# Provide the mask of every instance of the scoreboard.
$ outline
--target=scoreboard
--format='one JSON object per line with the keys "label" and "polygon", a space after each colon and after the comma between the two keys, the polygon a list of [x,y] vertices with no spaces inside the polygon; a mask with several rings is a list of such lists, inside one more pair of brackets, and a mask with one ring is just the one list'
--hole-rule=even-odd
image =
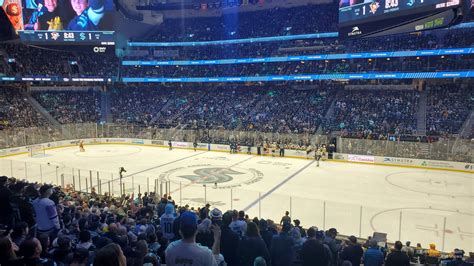
{"label": "scoreboard", "polygon": [[364,20],[369,20],[374,21],[380,19],[386,19],[391,17],[402,16],[419,13],[428,10],[437,10],[459,6],[460,4],[460,0],[443,0],[439,1],[427,0],[382,0],[378,1],[365,1],[361,3],[340,7],[339,12],[339,23],[342,24],[349,22]]}
{"label": "scoreboard", "polygon": [[48,43],[52,45],[60,43],[69,43],[77,45],[85,44],[86,45],[90,44],[115,45],[115,36],[114,31],[87,31],[83,32],[77,31],[41,31],[43,30],[31,31],[26,30],[24,31],[20,31],[18,32],[21,39],[26,42],[31,43],[43,44]]}
{"label": "scoreboard", "polygon": [[466,0],[340,0],[339,5],[339,35],[342,39],[355,37],[368,36],[389,30],[388,33],[393,33],[410,32],[445,27],[451,24],[462,14],[461,10]]}

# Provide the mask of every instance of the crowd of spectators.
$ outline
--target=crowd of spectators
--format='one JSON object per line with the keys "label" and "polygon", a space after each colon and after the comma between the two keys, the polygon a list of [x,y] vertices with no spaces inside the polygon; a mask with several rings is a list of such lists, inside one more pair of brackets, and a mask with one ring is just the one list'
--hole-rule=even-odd
{"label": "crowd of spectators", "polygon": [[91,122],[99,122],[100,118],[100,92],[92,89],[84,91],[36,91],[31,94],[60,124],[82,123]]}
{"label": "crowd of spectators", "polygon": [[46,120],[35,110],[33,108],[28,102],[26,98],[20,91],[19,87],[9,87],[5,86],[0,88],[0,129],[13,128],[30,127],[47,124]]}
{"label": "crowd of spectators", "polygon": [[[102,96],[100,91],[92,89],[86,90],[32,91],[32,95],[60,124],[74,124],[100,121],[103,112],[101,104],[102,97],[110,97],[110,114],[114,123],[159,128],[194,129],[221,129],[253,132],[284,133],[298,134],[303,133],[315,134],[320,127],[323,133],[340,132],[343,136],[356,138],[387,139],[389,135],[409,141],[420,141],[409,136],[416,136],[420,92],[415,90],[373,89],[369,86],[363,90],[343,89],[343,85],[331,82],[325,82],[301,86],[282,83],[251,85],[240,85],[210,84],[206,86],[187,85],[180,88],[171,85],[159,87],[139,84],[117,85],[110,89],[110,96]],[[426,128],[428,136],[448,137],[458,133],[472,110],[472,86],[468,83],[448,83],[444,85],[433,84],[427,87]],[[43,126],[48,124],[41,115],[34,110],[23,94],[14,88],[3,88],[0,93],[2,128]],[[331,115],[326,117],[330,105],[333,104]],[[424,139],[423,142],[432,142]]]}
{"label": "crowd of spectators", "polygon": [[325,128],[329,131],[342,131],[342,136],[351,136],[359,138],[366,138],[381,139],[380,135],[392,134],[397,136],[402,135],[415,135],[417,127],[417,114],[419,98],[419,92],[414,90],[410,91],[401,90],[397,91],[393,90],[365,91],[350,91],[346,91],[336,99],[334,107],[334,113],[329,120],[325,124]]}
{"label": "crowd of spectators", "polygon": [[115,55],[103,54],[100,55],[101,60],[98,60],[97,54],[71,50],[59,50],[51,48],[41,48],[34,46],[19,44],[1,44],[0,49],[6,52],[8,63],[8,67],[5,72],[6,76],[32,77],[36,76],[69,78],[74,77],[117,77],[119,69],[119,60]]}
{"label": "crowd of spectators", "polygon": [[460,133],[459,131],[468,116],[473,109],[474,105],[473,99],[474,95],[473,87],[455,83],[453,84],[443,84],[430,86],[428,89],[427,114],[427,134],[432,135],[439,135],[443,136]]}
{"label": "crowd of spectators", "polygon": [[221,17],[204,17],[180,19],[166,19],[154,32],[147,34],[145,41],[202,41],[275,36],[337,31],[337,6],[333,4],[309,4],[304,6],[299,6],[286,8],[278,7],[250,12],[223,13]]}
{"label": "crowd of spectators", "polygon": [[99,266],[148,265],[181,265],[186,264],[207,266],[212,265],[263,265],[286,266],[294,265],[313,266],[328,266],[343,265],[408,266],[412,262],[438,261],[443,260],[449,265],[472,265],[472,258],[464,260],[464,251],[457,249],[443,256],[433,243],[427,251],[418,244],[414,247],[408,242],[404,246],[399,240],[391,247],[386,243],[382,245],[374,239],[363,241],[353,236],[347,237],[339,236],[337,229],[320,230],[315,226],[304,229],[298,219],[292,220],[288,211],[278,223],[270,220],[249,217],[244,211],[230,210],[224,212],[207,204],[202,207],[178,206],[172,198],[166,194],[161,196],[153,192],[135,195],[125,195],[115,198],[107,194],[99,195],[93,190],[88,194],[75,191],[70,187],[62,188],[44,184],[38,184],[1,176],[0,181],[0,222],[2,226],[0,241],[0,265],[95,265]]}
{"label": "crowd of spectators", "polygon": [[167,89],[146,88],[132,89],[116,89],[113,94],[114,102],[112,111],[115,123],[134,123],[146,126],[178,127],[185,129],[225,129],[234,130],[289,133],[315,133],[322,121],[338,86],[329,84],[316,90],[306,90],[290,89],[286,86],[252,86],[248,87],[232,86],[219,86],[207,88]]}

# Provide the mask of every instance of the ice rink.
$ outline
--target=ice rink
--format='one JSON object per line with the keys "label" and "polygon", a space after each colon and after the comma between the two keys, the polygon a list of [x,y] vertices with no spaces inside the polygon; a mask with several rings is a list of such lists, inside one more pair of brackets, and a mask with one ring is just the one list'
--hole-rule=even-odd
{"label": "ice rink", "polygon": [[120,190],[118,170],[122,166],[127,170],[122,180],[127,193],[160,190],[160,181],[155,189],[156,180],[161,180],[161,191],[165,191],[168,180],[170,194],[178,204],[198,207],[207,202],[222,210],[235,209],[248,211],[250,218],[257,216],[272,219],[278,223],[286,210],[290,211],[292,219],[299,219],[304,227],[315,226],[321,229],[336,227],[341,234],[366,237],[376,232],[387,233],[389,241],[411,240],[413,244],[420,243],[425,247],[430,243],[436,243],[438,248],[449,252],[456,247],[474,251],[474,175],[469,173],[333,162],[322,162],[320,167],[310,160],[202,151],[182,150],[143,146],[105,144],[101,145],[86,145],[86,152],[79,152],[77,147],[62,148],[46,151],[46,155],[31,158],[24,154],[0,159],[0,174],[41,182],[72,184],[84,191],[92,185],[98,190],[98,179],[101,184],[101,193],[110,191],[118,195]]}

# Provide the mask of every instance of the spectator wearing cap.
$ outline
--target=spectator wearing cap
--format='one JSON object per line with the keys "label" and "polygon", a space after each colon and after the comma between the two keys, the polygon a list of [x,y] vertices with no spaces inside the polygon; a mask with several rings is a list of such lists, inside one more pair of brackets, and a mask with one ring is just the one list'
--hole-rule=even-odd
{"label": "spectator wearing cap", "polygon": [[33,201],[33,206],[35,211],[37,224],[37,230],[39,234],[45,234],[49,235],[50,239],[54,239],[58,232],[60,228],[60,224],[58,215],[56,205],[49,197],[52,195],[53,191],[51,186],[47,185],[43,185],[40,189],[40,197]]}
{"label": "spectator wearing cap", "polygon": [[254,262],[257,257],[263,257],[268,265],[270,262],[270,255],[265,243],[261,237],[257,224],[253,222],[249,222],[247,225],[247,229],[246,234],[242,240],[241,240],[238,252],[239,256],[239,265],[246,266],[252,266]]}
{"label": "spectator wearing cap", "polygon": [[[186,211],[180,217],[179,231],[183,239],[171,242],[165,252],[167,265],[171,266],[180,265],[207,266],[218,266],[218,258],[219,254],[215,254],[217,250],[215,250],[220,243],[220,230],[215,229],[214,234],[215,238],[214,241],[215,245],[213,246],[214,254],[209,248],[201,246],[196,243],[197,223],[197,218],[195,213]],[[218,228],[217,226],[213,228]]]}
{"label": "spectator wearing cap", "polygon": [[357,238],[354,236],[350,236],[346,242],[346,245],[342,250],[339,255],[339,258],[343,261],[349,261],[354,265],[360,265],[361,259],[363,255],[364,251],[359,243],[357,243]]}
{"label": "spectator wearing cap", "polygon": [[364,262],[364,266],[379,266],[383,265],[384,261],[383,254],[380,249],[376,240],[372,239],[369,243],[369,247],[366,251],[363,257]]}
{"label": "spectator wearing cap", "polygon": [[464,253],[464,251],[459,249],[455,249],[453,253],[454,255],[453,260],[447,263],[446,265],[449,266],[472,266],[473,264],[463,261]]}
{"label": "spectator wearing cap", "polygon": [[212,224],[216,224],[220,226],[222,226],[222,213],[218,208],[214,208],[210,213],[210,217],[212,222]]}
{"label": "spectator wearing cap", "polygon": [[308,236],[307,240],[304,242],[301,251],[302,266],[327,266],[330,261],[330,256],[329,249],[325,248],[321,241],[316,238],[317,228],[311,227],[307,231]]}
{"label": "spectator wearing cap", "polygon": [[271,261],[273,266],[286,266],[291,265],[295,257],[294,242],[293,238],[288,234],[291,229],[291,224],[286,222],[282,224],[282,229],[280,234],[274,236],[272,239],[270,251],[271,257]]}
{"label": "spectator wearing cap", "polygon": [[402,252],[402,244],[400,241],[396,241],[394,246],[394,250],[389,254],[388,255],[386,259],[385,266],[410,266],[410,262],[409,258],[406,254]]}
{"label": "spectator wearing cap", "polygon": [[228,266],[238,266],[239,264],[237,254],[237,250],[240,244],[239,235],[230,228],[231,223],[233,218],[233,211],[228,211],[222,216],[221,237],[221,243],[220,248],[226,262]]}
{"label": "spectator wearing cap", "polygon": [[295,228],[298,228],[300,232],[301,237],[304,238],[306,237],[306,232],[300,224],[300,220],[298,219],[297,219],[293,220],[293,221],[295,225]]}

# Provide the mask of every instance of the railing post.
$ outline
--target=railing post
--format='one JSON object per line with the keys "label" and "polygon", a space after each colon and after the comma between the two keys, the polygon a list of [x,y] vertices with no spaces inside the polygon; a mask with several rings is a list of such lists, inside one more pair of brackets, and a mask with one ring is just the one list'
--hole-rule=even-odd
{"label": "railing post", "polygon": [[445,249],[445,243],[446,229],[447,217],[444,217],[443,224],[443,228],[442,243],[442,250],[444,253]]}
{"label": "railing post", "polygon": [[72,176],[73,182],[73,190],[76,191],[75,177],[74,175]]}
{"label": "railing post", "polygon": [[179,196],[180,198],[180,206],[182,206],[182,182],[180,182]]}
{"label": "railing post", "polygon": [[40,169],[40,178],[42,184],[43,182],[43,178],[42,169],[42,165],[41,164],[39,165]]}
{"label": "railing post", "polygon": [[359,238],[361,238],[362,226],[362,215],[363,207],[361,204],[360,209],[360,213],[359,228]]}
{"label": "railing post", "polygon": [[78,171],[79,186],[79,191],[82,191],[81,181],[81,177],[80,168]]}
{"label": "railing post", "polygon": [[[134,176],[132,176],[132,190],[134,193],[135,189]],[[125,191],[124,192],[125,194]]]}
{"label": "railing post", "polygon": [[231,187],[230,192],[230,209],[233,210],[233,190]]}
{"label": "railing post", "polygon": [[289,200],[290,204],[290,211],[289,209],[290,213],[290,217],[291,216],[293,215],[292,210],[292,198],[290,195],[290,202]]}
{"label": "railing post", "polygon": [[98,192],[101,196],[102,195],[101,184],[98,170],[96,173],[97,173],[97,178],[96,176],[97,180],[98,188]]}
{"label": "railing post", "polygon": [[400,211],[399,222],[399,235],[398,240],[401,241],[401,237],[402,225],[402,211]]}
{"label": "railing post", "polygon": [[[112,181],[110,181],[109,180],[109,193],[112,197],[114,195],[113,190],[114,190],[113,186],[113,173],[111,175],[111,180]],[[112,182],[112,184],[110,184],[110,183],[111,182]]]}
{"label": "railing post", "polygon": [[86,185],[85,189],[86,193],[90,193],[88,191],[88,182],[87,178],[85,179]]}
{"label": "railing post", "polygon": [[93,182],[91,181],[93,181],[92,176],[92,172],[90,169],[89,173],[90,171],[90,177],[89,175],[90,181],[90,187],[91,187],[90,191],[92,194],[93,189],[92,191],[93,186]]}
{"label": "railing post", "polygon": [[[258,216],[260,220],[262,216],[261,215],[261,200],[262,202],[261,192],[259,192],[259,216]],[[291,200],[291,197],[290,198]]]}
{"label": "railing post", "polygon": [[326,201],[324,201],[323,204],[323,230],[326,230]]}
{"label": "railing post", "polygon": [[25,179],[28,179],[27,168],[27,163],[26,162],[24,163],[25,167]]}
{"label": "railing post", "polygon": [[147,177],[147,191],[148,195],[150,192],[149,181],[149,177]]}

